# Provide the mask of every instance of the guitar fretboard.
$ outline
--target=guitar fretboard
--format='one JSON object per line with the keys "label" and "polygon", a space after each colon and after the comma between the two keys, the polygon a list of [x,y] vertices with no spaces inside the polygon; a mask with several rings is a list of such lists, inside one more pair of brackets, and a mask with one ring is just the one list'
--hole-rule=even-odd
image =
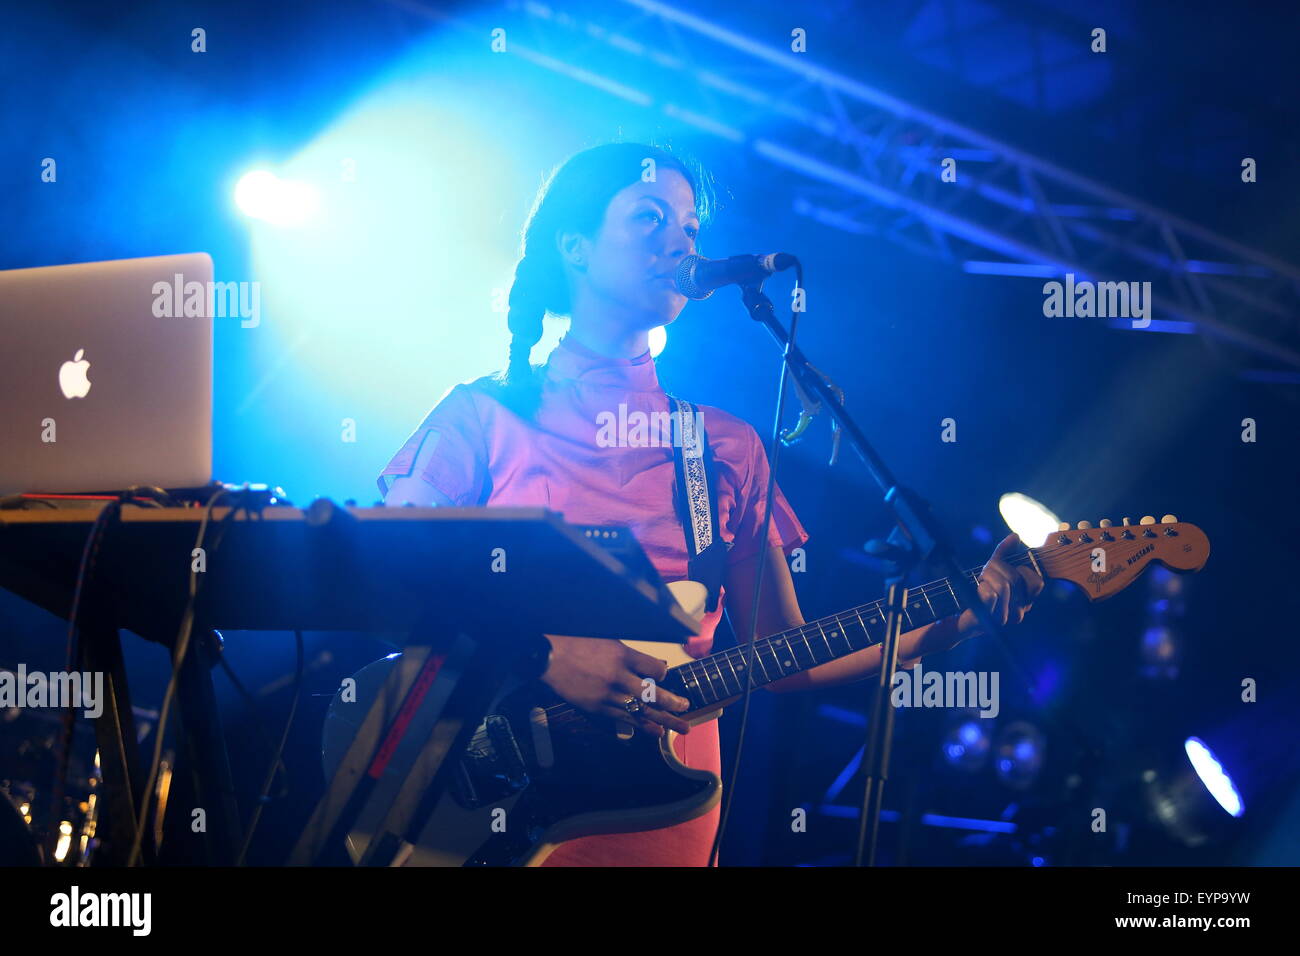
{"label": "guitar fretboard", "polygon": [[[749,654],[753,664],[752,685],[759,687],[883,642],[885,634],[885,608],[883,598],[871,604],[851,609],[757,640]],[[673,668],[665,682],[669,690],[691,700],[694,710],[744,693],[746,649],[740,646]],[[910,631],[964,610],[948,578],[909,589],[903,613],[902,633]],[[978,571],[965,573],[974,584]]]}

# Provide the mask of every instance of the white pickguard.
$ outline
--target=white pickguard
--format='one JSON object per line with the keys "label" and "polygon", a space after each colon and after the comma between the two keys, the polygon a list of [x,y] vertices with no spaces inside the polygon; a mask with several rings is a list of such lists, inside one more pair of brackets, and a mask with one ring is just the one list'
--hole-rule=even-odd
{"label": "white pickguard", "polygon": [[[697,628],[705,613],[704,609],[707,599],[707,590],[702,583],[687,580],[669,583],[667,587],[679,604],[695,621]],[[686,651],[684,645],[662,642],[640,641],[624,641],[624,643],[638,651],[665,661],[670,668],[686,663],[693,659]]]}

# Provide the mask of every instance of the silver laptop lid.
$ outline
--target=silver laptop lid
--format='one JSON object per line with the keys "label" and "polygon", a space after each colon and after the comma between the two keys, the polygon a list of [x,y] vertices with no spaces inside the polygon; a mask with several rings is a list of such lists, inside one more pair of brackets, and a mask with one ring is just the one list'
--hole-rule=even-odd
{"label": "silver laptop lid", "polygon": [[[208,307],[213,268],[208,254],[192,254],[0,271],[0,484],[0,494],[23,492],[118,491],[139,483],[170,488],[199,487],[211,480],[212,355],[212,314]],[[201,288],[203,309],[194,295]]]}

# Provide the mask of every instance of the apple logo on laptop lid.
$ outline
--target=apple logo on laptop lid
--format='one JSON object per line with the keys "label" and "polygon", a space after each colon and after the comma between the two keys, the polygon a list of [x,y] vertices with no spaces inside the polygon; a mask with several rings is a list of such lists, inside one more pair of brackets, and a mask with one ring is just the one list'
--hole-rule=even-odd
{"label": "apple logo on laptop lid", "polygon": [[83,359],[84,349],[78,349],[72,361],[65,361],[61,366],[59,372],[59,384],[65,398],[85,398],[92,385],[88,378],[89,361]]}

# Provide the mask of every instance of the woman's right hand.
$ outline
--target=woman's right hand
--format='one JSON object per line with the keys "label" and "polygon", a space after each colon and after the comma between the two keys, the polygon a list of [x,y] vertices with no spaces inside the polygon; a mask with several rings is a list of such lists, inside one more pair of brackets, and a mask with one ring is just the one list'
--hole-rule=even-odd
{"label": "woman's right hand", "polygon": [[[667,673],[666,662],[639,652],[615,640],[545,635],[552,647],[548,667],[540,679],[563,698],[583,710],[631,723],[652,734],[662,736],[665,728],[684,734],[689,733],[689,723],[674,715],[690,709],[688,701],[657,686]],[[645,677],[655,681],[653,702],[644,701]],[[624,706],[631,697],[642,703],[640,714],[630,714]]]}

